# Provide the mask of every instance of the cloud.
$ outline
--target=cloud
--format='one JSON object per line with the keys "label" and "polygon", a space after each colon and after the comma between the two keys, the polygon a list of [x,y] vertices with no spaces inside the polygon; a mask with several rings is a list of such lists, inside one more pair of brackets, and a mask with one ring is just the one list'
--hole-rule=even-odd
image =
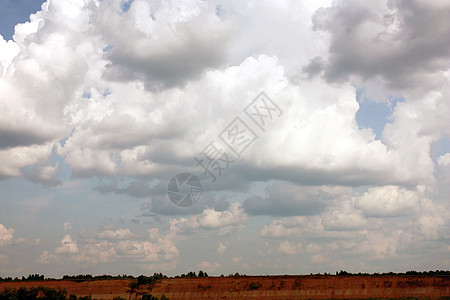
{"label": "cloud", "polygon": [[368,221],[365,218],[361,211],[356,209],[352,207],[348,200],[345,203],[341,204],[341,207],[333,208],[327,213],[323,216],[322,221],[325,230],[331,231],[336,230],[352,230],[364,228],[368,225]]}
{"label": "cloud", "polygon": [[0,50],[1,48],[0,55],[0,75],[4,76],[7,71],[9,66],[14,58],[18,53],[20,49],[19,49],[18,45],[11,40],[7,41],[2,37],[0,35]]}
{"label": "cloud", "polygon": [[246,212],[251,215],[293,216],[303,216],[320,214],[330,202],[341,196],[344,189],[324,187],[311,187],[299,186],[286,182],[277,182],[266,188],[266,198],[255,196],[249,197],[244,201],[243,206]]}
{"label": "cloud", "polygon": [[448,153],[441,155],[438,159],[438,164],[441,166],[449,166],[450,164],[450,153]]}
{"label": "cloud", "polygon": [[11,244],[13,240],[13,237],[14,229],[10,228],[9,229],[4,226],[5,225],[0,224],[0,246],[6,246]]}
{"label": "cloud", "polygon": [[111,262],[117,259],[117,255],[116,251],[109,241],[105,240],[100,241],[92,243],[85,245],[77,255],[71,257],[72,261],[79,263],[83,263],[95,265],[101,263],[106,263]]}
{"label": "cloud", "polygon": [[61,245],[55,248],[55,253],[58,254],[74,254],[79,252],[79,250],[76,242],[72,240],[71,236],[69,235],[65,235],[63,239],[61,241]]}
{"label": "cloud", "polygon": [[[236,189],[248,187],[250,181],[276,179],[305,184],[383,185],[390,184],[409,184],[431,177],[432,162],[420,157],[422,173],[409,163],[412,156],[426,156],[428,141],[418,141],[420,150],[415,155],[394,140],[412,120],[388,126],[384,135],[387,145],[375,139],[370,130],[360,130],[354,121],[358,106],[355,95],[355,87],[349,83],[333,86],[322,80],[304,78],[293,84],[286,62],[293,61],[294,54],[273,45],[259,48],[241,58],[222,68],[217,67],[226,61],[228,45],[236,37],[236,47],[250,46],[242,34],[257,28],[242,28],[238,36],[231,34],[236,28],[233,22],[257,26],[243,16],[253,13],[244,7],[239,12],[224,6],[221,13],[206,2],[169,2],[162,4],[133,1],[128,11],[121,10],[119,1],[103,2],[97,5],[62,1],[45,4],[43,10],[32,16],[31,21],[17,26],[14,45],[20,50],[8,52],[8,73],[2,77],[1,92],[15,97],[1,102],[6,112],[1,124],[4,147],[0,152],[0,158],[7,163],[0,168],[1,178],[25,175],[28,179],[48,185],[57,184],[57,166],[40,163],[51,158],[52,152],[60,155],[75,177],[109,176],[169,179],[180,167],[194,169],[192,158],[234,118],[256,94],[263,90],[285,111],[281,119],[264,134],[231,171],[247,180],[228,180],[237,176],[226,175],[213,189]],[[423,16],[447,33],[441,17],[444,8],[417,2],[407,5],[395,2],[392,6],[344,2],[332,7],[318,10],[313,19],[315,29],[331,32],[330,49],[314,44],[314,50],[332,50],[328,61],[316,57],[308,72],[317,73],[322,64],[331,70],[342,61],[356,62],[353,52],[366,59],[373,68],[389,56],[369,42],[371,55],[359,45],[367,34],[381,43],[381,49],[397,49],[399,57],[415,48],[385,46],[384,40],[401,35],[400,43],[415,45],[408,33],[423,41],[431,27],[421,32],[408,15],[420,7],[430,14]],[[268,11],[276,10],[287,14],[302,24],[301,33],[312,41],[315,33],[309,31],[309,17],[301,20],[294,18],[295,12],[307,13],[298,5],[276,6],[265,4],[256,8],[264,18],[274,19],[275,28],[284,28],[284,19],[272,18]],[[136,197],[144,197],[151,192],[143,183],[137,181],[124,188],[109,186],[97,187],[99,191],[129,194]],[[443,48],[413,61],[438,74],[441,67],[434,67],[436,59],[447,50]],[[412,65],[406,62],[401,69],[389,60],[385,64],[393,69],[383,77],[407,78],[394,72]],[[397,19],[398,32],[391,28],[383,17]],[[342,73],[361,72],[365,65],[361,63]],[[341,36],[351,35],[359,46],[342,41]],[[445,104],[429,111],[429,117],[445,109]],[[296,43],[297,47],[309,55],[315,52]],[[282,44],[278,33],[271,30],[269,35]],[[394,114],[400,118],[406,107],[402,106]],[[352,49],[349,60],[343,50]],[[369,71],[367,77],[379,75],[376,71]],[[2,48],[17,48],[6,43],[2,43]],[[292,205],[285,203],[285,211],[291,211]],[[444,129],[442,121],[434,125]],[[416,129],[433,131],[435,127]],[[278,154],[277,160],[273,161],[273,152]],[[47,53],[61,53],[58,57]],[[376,24],[372,33],[370,24]],[[290,36],[298,32],[289,30]]]}
{"label": "cloud", "polygon": [[64,226],[64,230],[68,230],[72,229],[71,223],[69,222],[65,222],[63,226]]}
{"label": "cloud", "polygon": [[215,262],[216,263],[211,263],[207,261],[203,261],[197,265],[197,267],[210,273],[212,273],[216,270],[222,266],[219,263]]}
{"label": "cloud", "polygon": [[241,263],[243,259],[242,257],[232,257],[232,262],[236,264]]}
{"label": "cloud", "polygon": [[135,237],[135,235],[131,233],[129,229],[126,229],[120,228],[116,230],[107,229],[102,231],[98,234],[98,238],[101,239],[108,239],[113,240],[118,239],[116,240],[129,239]]}
{"label": "cloud", "polygon": [[60,181],[56,178],[59,174],[59,164],[57,163],[53,165],[49,163],[47,164],[37,164],[33,166],[23,170],[24,176],[29,180],[33,182],[41,184],[48,187],[53,186],[60,184]]}
{"label": "cloud", "polygon": [[46,250],[44,250],[40,256],[36,259],[36,263],[37,262],[41,264],[52,264],[58,261],[58,256],[55,255],[50,253]]}
{"label": "cloud", "polygon": [[303,217],[291,217],[289,218],[283,218],[274,220],[268,225],[264,225],[260,233],[260,237],[284,238],[295,236],[299,236],[302,232],[301,226],[304,225],[306,219]]}
{"label": "cloud", "polygon": [[291,244],[288,240],[281,242],[278,247],[277,250],[279,253],[289,255],[295,255],[301,253],[302,249],[302,247],[301,243],[295,244]]}
{"label": "cloud", "polygon": [[397,186],[386,186],[384,187],[377,187],[371,188],[360,197],[354,197],[352,201],[355,201],[355,207],[359,209],[368,217],[394,217],[413,213],[419,208],[419,197],[415,191],[411,191]]}
{"label": "cloud", "polygon": [[144,1],[133,1],[128,11],[120,14],[116,13],[117,7],[110,8],[108,4],[100,5],[99,24],[105,34],[105,38],[111,46],[111,50],[107,51],[106,58],[111,62],[106,65],[104,76],[108,80],[130,81],[138,80],[144,82],[146,88],[150,90],[159,90],[185,84],[189,80],[197,78],[207,69],[219,67],[225,62],[228,45],[232,35],[232,24],[222,20],[215,14],[215,7],[207,3],[196,1],[171,1],[158,3],[151,3]]}
{"label": "cloud", "polygon": [[[160,234],[158,228],[152,228],[148,230],[148,236],[145,238],[140,237],[126,228],[121,228],[116,230],[108,229],[104,229],[93,238],[81,237],[78,242],[72,240],[70,235],[66,235],[61,242],[61,245],[55,249],[55,254],[70,254],[70,260],[79,263],[93,265],[117,262],[117,260],[126,259],[136,264],[146,267],[160,267],[164,269],[173,269],[176,265],[179,259],[179,251],[176,245],[177,241],[182,238],[174,227],[170,227],[164,234]],[[37,260],[40,263],[49,263],[56,260],[62,262],[60,257],[45,250]]]}
{"label": "cloud", "polygon": [[196,231],[200,229],[205,230],[216,230],[219,235],[225,235],[237,230],[245,228],[244,224],[248,221],[248,216],[244,211],[240,202],[234,202],[228,210],[218,211],[208,208],[204,210],[201,214],[188,218],[172,219],[171,224],[180,232],[189,232]]}
{"label": "cloud", "polygon": [[[316,30],[330,33],[329,57],[322,67],[325,78],[330,81],[343,81],[354,75],[359,76],[364,79],[380,77],[393,89],[415,88],[426,90],[430,88],[434,89],[443,83],[442,76],[439,72],[448,69],[448,59],[450,55],[450,47],[445,41],[450,38],[450,29],[447,16],[450,11],[450,4],[441,1],[432,3],[425,1],[418,0],[405,2],[399,1],[381,1],[374,3],[351,1],[336,2],[330,7],[317,9],[312,19]],[[317,58],[314,58],[306,69],[311,76],[316,72]]]}
{"label": "cloud", "polygon": [[[226,263],[232,239],[242,230],[246,236],[256,234],[267,246],[264,255],[277,256],[278,261],[242,266],[251,272],[265,271],[269,267],[279,268],[292,255],[298,255],[300,267],[318,264],[353,266],[366,258],[368,268],[377,268],[380,259],[389,259],[393,266],[404,268],[414,261],[442,262],[446,260],[449,225],[447,214],[448,185],[448,151],[445,140],[450,136],[449,73],[448,19],[449,5],[443,2],[409,1],[306,3],[284,1],[247,4],[238,1],[219,4],[199,1],[158,2],[133,0],[128,10],[122,8],[122,0],[84,1],[49,1],[26,23],[17,25],[13,42],[0,39],[0,179],[16,177],[21,188],[23,179],[40,184],[37,199],[23,200],[11,217],[21,218],[25,207],[29,215],[44,213],[51,199],[42,194],[64,181],[55,191],[55,198],[85,194],[91,187],[116,208],[115,201],[129,197],[138,198],[129,218],[140,218],[135,229],[108,227],[74,240],[67,234],[54,250],[34,253],[38,262],[88,266],[105,263],[122,267],[123,261],[139,268],[173,270],[191,246],[179,241],[196,237],[214,237],[212,252],[221,259],[214,263],[197,258],[212,267]],[[217,136],[239,115],[259,137],[214,183],[193,160],[212,140],[231,155],[231,150]],[[189,172],[199,177],[203,190],[202,200],[190,209],[172,205],[166,194],[168,180],[179,172]],[[242,111],[262,90],[282,109],[283,113],[262,131]],[[380,128],[362,128],[355,115],[371,102],[384,102],[390,107],[389,116],[380,116]],[[0,225],[0,245],[32,245]],[[67,175],[80,180],[76,190],[70,188]],[[255,253],[258,245],[250,239],[242,243]],[[143,224],[151,224],[146,236],[142,235]],[[216,234],[223,237],[219,245]],[[445,149],[436,150],[437,143]],[[43,220],[54,225],[51,218]]]}
{"label": "cloud", "polygon": [[223,243],[219,243],[219,245],[217,249],[217,253],[222,254],[224,254],[227,248],[227,245]]}

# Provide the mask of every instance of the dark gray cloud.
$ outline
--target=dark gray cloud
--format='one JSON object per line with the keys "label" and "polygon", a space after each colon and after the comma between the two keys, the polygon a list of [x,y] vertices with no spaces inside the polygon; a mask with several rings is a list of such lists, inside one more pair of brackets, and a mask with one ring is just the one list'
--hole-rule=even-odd
{"label": "dark gray cloud", "polygon": [[394,89],[402,89],[412,87],[419,84],[426,88],[440,86],[442,82],[440,76],[432,73],[448,69],[450,53],[450,8],[450,2],[416,1],[363,2],[359,1],[345,1],[337,2],[332,7],[318,9],[312,17],[314,29],[327,32],[331,35],[328,60],[323,65],[318,58],[313,58],[303,70],[309,75],[319,74],[321,68],[325,78],[331,82],[338,82],[347,80],[351,75],[357,75],[364,79],[368,79],[380,76],[387,81],[388,87]]}
{"label": "dark gray cloud", "polygon": [[61,183],[59,179],[58,180],[59,172],[58,166],[55,166],[43,164],[37,164],[23,169],[24,177],[33,182],[41,184],[47,187],[56,186]]}
{"label": "dark gray cloud", "polygon": [[110,193],[119,194],[123,194],[131,196],[136,198],[140,198],[149,197],[151,194],[152,188],[150,188],[148,181],[133,181],[123,188],[119,187],[116,182],[100,185],[94,188],[94,190],[106,194]]}
{"label": "dark gray cloud", "polygon": [[250,215],[292,216],[306,216],[317,215],[324,211],[327,206],[330,205],[332,200],[339,196],[317,187],[309,187],[299,186],[285,182],[277,182],[268,187],[266,191],[266,197],[252,196],[246,199],[243,204],[244,210]]}
{"label": "dark gray cloud", "polygon": [[215,42],[206,41],[198,43],[193,42],[180,48],[173,52],[155,54],[149,53],[143,56],[137,56],[127,48],[118,48],[112,51],[112,54],[107,58],[112,62],[107,65],[104,75],[106,79],[120,81],[128,81],[139,80],[144,82],[146,89],[156,91],[180,85],[184,85],[187,81],[195,78],[201,75],[206,69],[220,66],[224,61],[226,56],[224,52],[226,41],[222,41]]}
{"label": "dark gray cloud", "polygon": [[309,78],[311,78],[315,76],[320,75],[325,67],[325,63],[323,59],[320,57],[318,56],[310,60],[309,64],[305,66],[302,70],[305,74],[306,73]]}
{"label": "dark gray cloud", "polygon": [[168,197],[166,193],[162,195],[151,196],[151,209],[147,212],[140,216],[168,215],[193,215],[202,213],[206,208],[212,208],[218,211],[224,211],[229,207],[229,203],[227,199],[223,198],[217,199],[214,194],[208,193],[203,193],[200,199],[197,203],[192,206],[188,207],[179,207],[172,203]]}
{"label": "dark gray cloud", "polygon": [[20,130],[16,128],[4,129],[0,128],[0,149],[4,149],[17,147],[24,146],[29,146],[38,144],[42,144],[49,140],[49,137],[44,133],[38,131],[24,130]]}
{"label": "dark gray cloud", "polygon": [[[167,19],[166,11],[155,3],[141,4],[140,8],[132,3],[129,11],[121,16],[113,15],[114,20],[110,19],[111,15],[104,19],[102,26],[108,26],[111,30],[107,40],[111,47],[106,53],[106,57],[110,62],[106,67],[104,74],[105,79],[120,81],[133,81],[138,80],[144,82],[146,90],[157,91],[177,86],[182,86],[190,80],[197,78],[207,69],[220,67],[227,59],[228,44],[232,36],[232,29],[231,24],[219,18],[216,14],[214,6],[204,5],[198,8],[200,12],[196,13],[183,15],[176,19]],[[175,2],[169,9],[175,11],[180,9]],[[130,18],[135,18],[135,24],[123,21]],[[140,14],[133,14],[134,9],[141,9]],[[144,18],[145,13],[146,9],[148,16]]]}

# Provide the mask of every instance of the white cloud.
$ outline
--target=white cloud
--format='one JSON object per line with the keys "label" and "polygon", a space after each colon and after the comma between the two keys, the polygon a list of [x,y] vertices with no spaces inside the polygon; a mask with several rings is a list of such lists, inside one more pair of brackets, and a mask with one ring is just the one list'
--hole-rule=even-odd
{"label": "white cloud", "polygon": [[232,262],[237,264],[242,262],[243,258],[244,257],[232,257]]}
{"label": "white cloud", "polygon": [[[324,75],[328,80],[341,81],[351,76],[360,76],[364,79],[368,79],[378,76],[382,77],[391,88],[404,89],[432,89],[442,84],[442,78],[440,72],[448,69],[449,45],[444,41],[450,37],[450,32],[446,16],[450,10],[450,4],[443,2],[411,1],[406,3],[384,1],[370,2],[344,1],[334,3],[331,7],[321,8],[316,11],[312,20],[316,30],[328,32],[330,36],[329,55],[328,59],[324,64]],[[411,15],[421,15],[417,18],[410,18]]]}
{"label": "white cloud", "polygon": [[438,161],[439,165],[444,166],[449,166],[450,164],[450,153],[445,153],[447,154],[444,154],[439,157],[438,156]]}
{"label": "white cloud", "polygon": [[99,26],[102,27],[105,38],[113,46],[106,57],[110,62],[107,66],[104,75],[107,79],[122,81],[142,80],[148,90],[158,90],[184,84],[189,80],[200,76],[205,69],[220,66],[225,61],[227,49],[232,33],[231,23],[222,20],[216,15],[214,6],[204,2],[196,1],[170,1],[158,3],[143,1],[133,1],[127,13],[117,14],[117,8],[106,4],[100,6],[99,21]]}
{"label": "white cloud", "polygon": [[280,243],[277,249],[279,253],[289,255],[293,255],[298,254],[302,252],[302,245],[301,243],[295,244],[291,243],[287,240]]}
{"label": "white cloud", "polygon": [[316,264],[327,264],[331,262],[330,258],[326,255],[322,254],[315,254],[311,256],[311,263]]}
{"label": "white cloud", "polygon": [[238,202],[234,202],[231,206],[229,210],[221,211],[217,211],[213,209],[205,209],[202,214],[197,217],[196,219],[198,223],[202,228],[210,229],[219,229],[219,231],[224,232],[231,230],[237,227],[241,227],[248,219],[242,208],[242,204]]}
{"label": "white cloud", "polygon": [[224,254],[227,248],[227,245],[223,243],[219,243],[219,245],[217,249],[217,253],[222,254]]}
{"label": "white cloud", "polygon": [[364,228],[367,224],[367,221],[359,210],[354,209],[351,205],[349,201],[345,201],[339,208],[334,208],[322,218],[322,224],[326,230],[348,230]]}
{"label": "white cloud", "polygon": [[71,223],[69,222],[65,222],[64,225],[64,230],[68,230],[72,229]]}
{"label": "white cloud", "polygon": [[203,261],[196,266],[199,268],[207,272],[212,273],[216,270],[222,266],[219,263],[215,262],[216,263],[211,263],[207,261]]}
{"label": "white cloud", "polygon": [[405,248],[410,242],[411,234],[407,233],[400,229],[389,232],[385,230],[379,230],[370,232],[368,231],[362,232],[365,236],[362,242],[357,244],[353,252],[365,254],[369,256],[369,258],[379,260],[398,256],[400,248]]}
{"label": "white cloud", "polygon": [[78,253],[79,251],[77,244],[75,241],[73,241],[70,235],[65,235],[63,239],[61,241],[61,245],[55,248],[55,253],[58,254],[71,254]]}
{"label": "white cloud", "polygon": [[9,41],[5,41],[0,35],[0,75],[4,76],[8,70],[8,68],[12,61],[14,57],[18,54],[19,50],[19,49],[18,45],[11,40]]}
{"label": "white cloud", "polygon": [[375,187],[371,188],[360,197],[354,197],[352,201],[355,201],[355,207],[362,210],[365,215],[369,217],[392,217],[410,214],[418,210],[419,202],[419,197],[417,192],[405,189],[398,186],[385,186],[383,187]]}
{"label": "white cloud", "polygon": [[[179,259],[179,251],[176,245],[177,240],[183,238],[177,236],[177,232],[170,229],[162,235],[157,228],[152,228],[148,230],[148,234],[149,240],[140,238],[129,230],[123,228],[115,230],[105,228],[93,238],[83,238],[78,243],[72,240],[70,235],[66,235],[61,243],[62,245],[55,249],[55,254],[62,254],[66,253],[70,254],[70,259],[75,262],[92,265],[111,263],[121,259],[126,259],[141,266],[152,267],[160,267],[165,270],[169,270],[174,268]],[[53,260],[58,257],[45,251],[37,261],[44,263]]]}
{"label": "white cloud", "polygon": [[218,235],[225,235],[236,230],[243,229],[248,219],[247,215],[244,211],[240,202],[234,202],[228,210],[219,211],[209,208],[205,209],[200,215],[194,216],[188,219],[187,218],[173,219],[171,221],[171,226],[177,231],[187,233],[191,231],[195,231],[200,229],[207,230],[217,230]]}
{"label": "white cloud", "polygon": [[10,228],[9,229],[4,226],[5,225],[0,224],[0,246],[6,246],[11,244],[13,240],[13,237],[14,229]]}
{"label": "white cloud", "polygon": [[[157,2],[134,0],[127,12],[121,9],[122,0],[98,1],[57,0],[45,3],[42,11],[32,15],[30,22],[17,25],[13,41],[0,40],[0,179],[20,177],[47,187],[59,184],[60,171],[70,172],[72,177],[97,177],[114,184],[101,186],[96,190],[135,197],[152,197],[151,213],[155,221],[167,221],[163,215],[178,215],[169,220],[169,230],[152,226],[146,237],[134,234],[129,229],[112,227],[75,241],[67,234],[52,254],[47,251],[42,252],[39,262],[72,260],[86,265],[127,261],[151,268],[174,269],[182,257],[181,252],[190,247],[178,242],[191,237],[191,233],[230,235],[244,229],[255,235],[254,226],[246,226],[253,216],[264,215],[267,221],[258,234],[262,238],[282,240],[267,247],[270,255],[293,255],[307,251],[313,264],[340,263],[340,256],[349,255],[352,262],[363,256],[369,260],[392,259],[398,262],[412,253],[431,256],[430,261],[444,261],[436,254],[448,238],[449,220],[447,210],[449,153],[443,154],[435,160],[434,145],[450,136],[449,73],[448,20],[449,4],[428,1],[303,3],[288,1],[268,1],[249,4],[238,1],[216,4],[199,1],[181,1]],[[201,175],[202,170],[194,167],[193,158],[233,120],[251,100],[262,90],[282,108],[284,114],[262,132],[256,128],[259,139],[213,184],[204,183],[204,202],[190,209],[176,209],[165,197],[166,181],[181,169]],[[383,128],[381,139],[377,139],[372,129],[360,129],[355,117],[358,111],[373,102],[390,102],[391,116],[374,116]],[[38,196],[21,202],[29,214],[45,214],[52,198]],[[13,230],[0,225],[0,246],[33,243],[13,236]],[[266,187],[266,197],[250,197],[253,184]],[[216,207],[216,191],[237,195]],[[224,239],[213,252],[228,253],[230,236]],[[80,178],[80,186],[70,193],[85,193],[90,183]],[[67,193],[70,183],[65,182],[56,192]],[[149,178],[160,182],[155,188],[147,184]],[[126,188],[118,187],[123,182],[131,182]],[[21,218],[22,209],[12,212]],[[151,208],[144,201],[143,211]],[[356,193],[367,186],[368,192]],[[70,222],[63,229],[70,230]]]}
{"label": "white cloud", "polygon": [[117,239],[119,240],[124,239],[128,239],[133,238],[136,236],[135,235],[131,233],[129,229],[119,228],[121,229],[114,230],[110,229],[106,229],[102,231],[98,234],[98,238],[103,239],[110,239],[112,240]]}
{"label": "white cloud", "polygon": [[117,255],[116,251],[110,242],[105,240],[87,244],[80,250],[78,254],[71,257],[72,260],[78,263],[83,263],[95,265],[101,263],[106,263],[111,262],[117,259]]}
{"label": "white cloud", "polygon": [[264,226],[260,232],[260,236],[263,237],[282,238],[286,238],[294,236],[300,236],[302,232],[302,227],[305,223],[305,217],[292,217],[290,218],[285,218],[274,220],[268,225],[264,225]]}
{"label": "white cloud", "polygon": [[448,237],[449,220],[446,216],[447,209],[443,206],[439,204],[434,203],[429,199],[423,199],[421,202],[421,213],[419,219],[420,229],[425,238],[433,240],[434,239],[444,238]]}
{"label": "white cloud", "polygon": [[311,243],[307,245],[306,249],[307,253],[317,253],[321,252],[323,248],[320,246],[316,244],[312,243]]}
{"label": "white cloud", "polygon": [[55,255],[50,253],[46,250],[44,250],[40,256],[36,259],[36,263],[37,262],[41,264],[52,264],[58,261],[58,256]]}

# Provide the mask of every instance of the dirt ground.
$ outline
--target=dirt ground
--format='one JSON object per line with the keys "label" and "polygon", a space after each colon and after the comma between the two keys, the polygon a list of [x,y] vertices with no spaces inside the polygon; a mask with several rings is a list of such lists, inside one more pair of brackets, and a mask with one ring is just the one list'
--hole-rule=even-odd
{"label": "dirt ground", "polygon": [[[307,299],[367,299],[371,298],[390,299],[450,299],[450,276],[242,276],[238,277],[177,278],[163,279],[153,285],[141,285],[132,296],[134,300],[139,294],[148,293],[160,297],[163,293],[170,299]],[[58,281],[24,282],[6,282],[0,283],[0,290],[8,287],[12,288],[36,286],[58,287],[67,289],[68,295],[73,294],[79,296],[91,295],[94,299],[112,299],[118,296],[129,299],[130,295],[129,280],[103,280],[79,282],[58,280]]]}

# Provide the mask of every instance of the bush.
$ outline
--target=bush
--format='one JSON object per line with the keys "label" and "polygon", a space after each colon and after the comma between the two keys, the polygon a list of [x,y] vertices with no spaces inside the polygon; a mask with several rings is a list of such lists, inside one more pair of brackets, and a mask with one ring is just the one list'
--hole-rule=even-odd
{"label": "bush", "polygon": [[261,283],[257,282],[252,282],[251,284],[250,282],[249,288],[250,290],[254,290],[259,289],[262,285]]}
{"label": "bush", "polygon": [[52,300],[66,300],[67,292],[64,288],[63,290],[40,286],[36,287],[31,287],[28,289],[25,287],[21,287],[18,289],[6,289],[0,292],[0,300],[7,299],[35,299],[39,296],[44,296],[45,299]]}

